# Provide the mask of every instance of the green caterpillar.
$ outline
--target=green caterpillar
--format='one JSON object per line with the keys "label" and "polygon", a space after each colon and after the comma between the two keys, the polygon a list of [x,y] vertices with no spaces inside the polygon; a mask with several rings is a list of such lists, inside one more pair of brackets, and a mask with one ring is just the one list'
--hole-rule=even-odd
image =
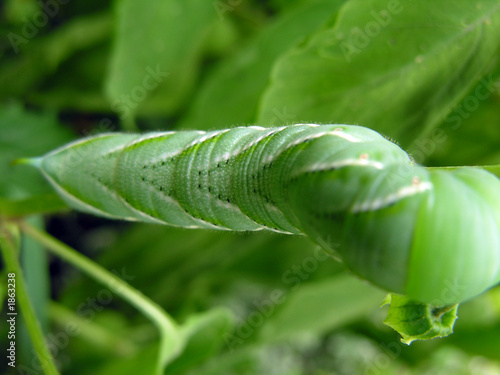
{"label": "green caterpillar", "polygon": [[119,133],[104,134],[77,141],[33,161],[68,204],[78,210],[111,218],[166,224],[183,227],[246,231],[266,229],[290,234],[305,234],[340,258],[351,271],[389,291],[405,294],[420,301],[441,305],[457,303],[477,295],[500,281],[500,180],[487,172],[471,168],[462,168],[449,171],[426,169],[415,164],[406,152],[374,131],[359,126],[302,124],[277,128],[241,127],[212,132],[190,131],[151,133],[142,135]]}

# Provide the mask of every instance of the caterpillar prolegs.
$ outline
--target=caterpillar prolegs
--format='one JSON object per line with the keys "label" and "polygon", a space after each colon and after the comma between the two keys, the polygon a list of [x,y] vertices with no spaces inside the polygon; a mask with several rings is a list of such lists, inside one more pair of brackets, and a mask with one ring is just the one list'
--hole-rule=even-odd
{"label": "caterpillar prolegs", "polygon": [[111,218],[166,224],[183,227],[249,231],[265,229],[292,234],[305,234],[325,248],[335,252],[350,270],[373,283],[390,291],[404,294],[421,301],[440,305],[457,303],[477,295],[500,281],[500,179],[480,169],[431,170],[416,165],[405,151],[376,132],[359,126],[301,124],[276,128],[242,127],[210,132],[192,131],[160,132],[141,135],[120,133],[103,134],[74,142],[33,161],[66,202],[75,209]]}

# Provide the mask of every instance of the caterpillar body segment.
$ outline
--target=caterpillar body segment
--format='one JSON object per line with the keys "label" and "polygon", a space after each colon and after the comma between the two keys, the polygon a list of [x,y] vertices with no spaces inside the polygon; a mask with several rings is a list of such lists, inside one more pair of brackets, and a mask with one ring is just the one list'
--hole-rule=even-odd
{"label": "caterpillar body segment", "polygon": [[209,132],[190,131],[137,134],[110,133],[81,140],[58,149],[37,160],[36,164],[62,197],[75,209],[111,218],[149,222],[184,227],[243,231],[270,230],[283,233],[307,235],[323,247],[335,253],[351,271],[385,289],[438,305],[457,303],[477,295],[500,281],[500,180],[490,173],[472,168],[462,168],[448,171],[427,169],[415,164],[405,151],[376,132],[360,126],[300,124],[277,128],[241,127]]}

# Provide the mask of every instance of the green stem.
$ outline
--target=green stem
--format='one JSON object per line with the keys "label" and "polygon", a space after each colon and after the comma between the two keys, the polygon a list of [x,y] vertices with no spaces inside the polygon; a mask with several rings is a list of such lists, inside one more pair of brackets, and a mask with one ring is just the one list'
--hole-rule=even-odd
{"label": "green stem", "polygon": [[29,298],[25,281],[18,257],[18,252],[14,243],[12,228],[7,229],[5,226],[0,229],[0,246],[3,258],[8,272],[15,274],[15,285],[16,301],[19,305],[28,331],[37,355],[41,363],[44,373],[48,375],[58,375],[59,373],[53,360],[51,353],[46,345],[43,332],[40,324],[36,317],[34,309]]}
{"label": "green stem", "polygon": [[161,335],[160,352],[158,364],[158,374],[162,373],[167,363],[178,355],[182,349],[184,343],[177,324],[161,307],[137,290],[115,275],[79,253],[75,250],[47,234],[24,222],[20,224],[23,232],[45,246],[54,254],[83,271],[89,276],[129,302],[150,319],[156,325],[159,330]]}
{"label": "green stem", "polygon": [[123,128],[125,131],[136,132],[139,130],[137,126],[135,118],[135,114],[129,114],[122,119],[121,124]]}

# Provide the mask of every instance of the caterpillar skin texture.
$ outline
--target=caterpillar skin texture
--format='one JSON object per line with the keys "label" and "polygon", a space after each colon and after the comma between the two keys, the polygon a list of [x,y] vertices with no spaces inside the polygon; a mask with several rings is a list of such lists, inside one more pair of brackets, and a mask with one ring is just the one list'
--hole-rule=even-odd
{"label": "caterpillar skin texture", "polygon": [[351,271],[389,291],[405,294],[420,301],[442,305],[461,302],[478,294],[500,282],[500,180],[487,172],[469,167],[448,171],[427,169],[414,164],[406,152],[374,131],[358,126],[301,124],[277,128],[243,127],[211,132],[191,131],[152,133],[142,135],[119,133],[104,134],[75,142],[52,152],[34,162],[69,205],[78,210],[111,218],[166,224],[181,227],[249,231],[265,229],[292,234],[306,234],[323,247],[335,253]]}

